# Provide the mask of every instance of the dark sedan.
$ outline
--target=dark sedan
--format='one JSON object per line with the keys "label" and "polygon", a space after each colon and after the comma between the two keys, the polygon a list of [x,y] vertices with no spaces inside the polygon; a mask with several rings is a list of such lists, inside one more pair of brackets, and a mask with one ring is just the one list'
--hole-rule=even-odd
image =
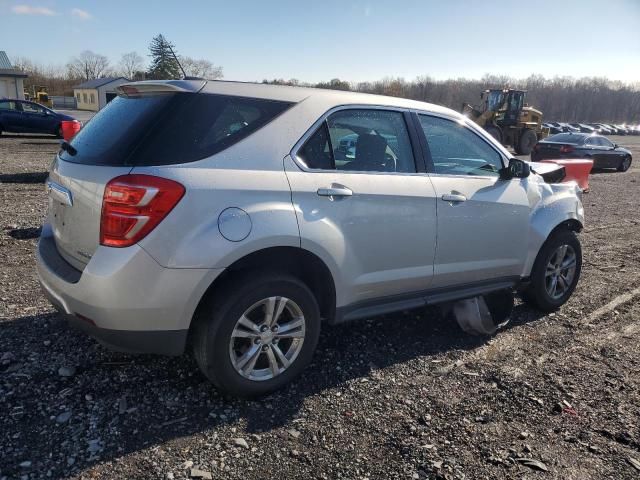
{"label": "dark sedan", "polygon": [[75,121],[73,117],[55,112],[34,102],[19,100],[0,99],[0,132],[25,133],[51,134],[62,138],[62,130],[61,125],[63,121]]}
{"label": "dark sedan", "polygon": [[623,172],[629,169],[632,161],[632,156],[630,151],[613,143],[606,138],[598,135],[579,133],[560,133],[546,138],[535,145],[531,155],[531,161],[538,161],[548,159],[556,159],[587,158],[593,160],[593,168],[614,168]]}

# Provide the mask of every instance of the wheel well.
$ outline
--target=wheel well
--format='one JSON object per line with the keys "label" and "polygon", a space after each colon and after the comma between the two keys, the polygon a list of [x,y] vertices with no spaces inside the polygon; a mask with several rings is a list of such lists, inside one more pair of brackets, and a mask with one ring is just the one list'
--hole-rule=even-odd
{"label": "wheel well", "polygon": [[555,233],[562,230],[567,230],[572,231],[578,233],[583,229],[583,225],[579,221],[575,219],[570,219],[564,221],[555,227],[549,234],[547,238],[551,237]]}
{"label": "wheel well", "polygon": [[219,287],[226,284],[234,277],[246,274],[252,270],[271,271],[290,274],[303,281],[315,296],[319,306],[322,320],[332,320],[335,315],[335,301],[336,297],[335,286],[330,270],[320,258],[314,254],[301,248],[291,247],[273,247],[254,252],[238,260],[228,267],[221,275],[217,277],[207,290],[200,303],[209,295]]}

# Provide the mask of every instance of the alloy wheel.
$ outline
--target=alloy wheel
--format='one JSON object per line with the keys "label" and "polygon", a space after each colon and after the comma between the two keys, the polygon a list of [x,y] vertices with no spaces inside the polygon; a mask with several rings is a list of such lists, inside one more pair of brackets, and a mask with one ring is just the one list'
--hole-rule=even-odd
{"label": "alloy wheel", "polygon": [[295,361],[303,346],[305,335],[305,318],[301,308],[291,299],[284,297],[269,297],[257,302],[247,309],[237,321],[230,338],[229,349],[232,364],[237,373],[248,380],[259,381],[269,380],[281,374]]}
{"label": "alloy wheel", "polygon": [[574,280],[576,269],[576,254],[573,248],[569,245],[564,244],[558,247],[551,256],[546,267],[545,276],[545,287],[547,292],[552,299],[556,300],[565,295],[572,285]]}

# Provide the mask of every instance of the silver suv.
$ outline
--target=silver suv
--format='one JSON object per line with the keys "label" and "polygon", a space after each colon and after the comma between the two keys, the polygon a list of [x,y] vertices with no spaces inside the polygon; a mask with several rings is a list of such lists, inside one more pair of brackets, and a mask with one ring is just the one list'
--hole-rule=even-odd
{"label": "silver suv", "polygon": [[41,285],[53,304],[75,324],[106,345],[125,351],[180,355],[190,345],[204,374],[224,391],[241,396],[263,395],[291,381],[311,360],[323,321],[332,324],[395,311],[459,300],[506,289],[519,289],[528,303],[544,311],[555,309],[568,300],[581,274],[581,247],[576,234],[583,226],[583,209],[575,183],[550,183],[538,174],[545,167],[515,159],[485,132],[454,111],[433,105],[397,98],[303,88],[214,81],[151,81],[123,85],[117,98],[91,120],[57,155],[48,177],[49,207],[38,248],[37,263]]}

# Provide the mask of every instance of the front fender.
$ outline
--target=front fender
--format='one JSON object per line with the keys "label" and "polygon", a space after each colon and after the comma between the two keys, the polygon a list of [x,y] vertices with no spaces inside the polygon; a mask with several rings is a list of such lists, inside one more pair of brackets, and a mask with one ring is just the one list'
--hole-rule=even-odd
{"label": "front fender", "polygon": [[555,229],[560,225],[567,222],[578,223],[580,230],[584,224],[584,211],[579,187],[573,182],[568,183],[554,184],[539,183],[531,185],[532,189],[537,189],[537,200],[532,207],[530,223],[529,241],[526,261],[524,267],[523,276],[526,277],[530,275],[534,263],[540,249],[551,233]]}

